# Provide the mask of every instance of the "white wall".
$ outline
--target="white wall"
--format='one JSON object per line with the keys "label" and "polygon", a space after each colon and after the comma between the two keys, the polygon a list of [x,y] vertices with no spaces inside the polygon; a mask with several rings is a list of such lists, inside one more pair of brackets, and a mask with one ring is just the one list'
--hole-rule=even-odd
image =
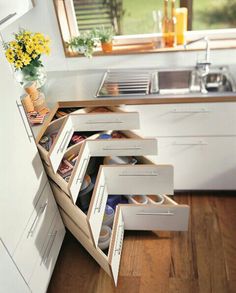
{"label": "white wall", "polygon": [[[57,21],[54,9],[53,0],[38,0],[35,7],[20,19],[5,29],[2,33],[4,40],[8,40],[12,37],[12,33],[17,31],[20,27],[34,31],[39,31],[51,37],[52,41],[52,52],[50,57],[45,57],[43,60],[44,65],[48,71],[67,70],[111,68],[142,67],[153,67],[182,66],[195,65],[198,54],[200,58],[204,58],[204,52],[188,52],[162,53],[140,54],[113,56],[107,56],[105,57],[99,56],[88,59],[84,57],[72,58],[65,58],[62,44]],[[236,64],[236,58],[234,58],[236,51],[232,49],[230,50],[215,50],[211,52],[211,60],[213,64]]]}

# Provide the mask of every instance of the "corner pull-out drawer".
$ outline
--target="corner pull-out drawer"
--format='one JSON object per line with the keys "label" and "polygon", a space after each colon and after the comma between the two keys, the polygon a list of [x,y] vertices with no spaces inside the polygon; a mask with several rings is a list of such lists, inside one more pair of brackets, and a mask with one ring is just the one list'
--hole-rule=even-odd
{"label": "corner pull-out drawer", "polygon": [[52,193],[49,183],[48,182],[45,186],[41,196],[31,217],[25,230],[21,240],[16,249],[13,255],[14,260],[20,270],[26,281],[28,281],[37,262],[41,258],[41,254],[44,243],[50,226],[57,210],[57,206]]}
{"label": "corner pull-out drawer", "polygon": [[29,281],[29,286],[34,293],[43,293],[47,291],[47,287],[49,283],[56,261],[63,241],[65,234],[65,228],[61,219],[59,212],[57,212],[53,220],[52,224],[48,233],[47,234],[46,240],[43,247],[41,255],[42,255],[41,259],[39,260],[31,277]]}
{"label": "corner pull-out drawer", "polygon": [[89,131],[118,130],[122,130],[139,129],[140,124],[139,123],[139,114],[136,112],[126,112],[120,111],[118,112],[104,112],[106,113],[98,112],[92,112],[84,114],[75,112],[71,114],[71,118],[76,131]]}
{"label": "corner pull-out drawer", "polygon": [[[70,196],[73,203],[75,204],[82,184],[84,179],[85,174],[90,161],[90,157],[117,156],[130,156],[153,155],[157,154],[157,140],[148,138],[146,139],[107,139],[109,140],[100,139],[92,139],[92,137],[85,141],[82,145],[76,145],[68,149],[64,156],[64,158],[70,157],[73,154],[77,155],[78,153],[78,158],[72,172],[68,182],[63,179],[58,173],[54,173],[50,167],[46,166],[45,167],[49,176],[60,186],[62,190]],[[94,134],[94,138],[97,136]]]}
{"label": "corner pull-out drawer", "polygon": [[100,166],[96,182],[92,196],[87,216],[95,246],[97,246],[104,213],[108,195],[111,194],[119,194],[123,195],[132,194],[166,194],[164,193],[173,194],[173,170],[172,166],[141,165],[131,166],[127,165],[123,166],[116,165],[118,166]]}
{"label": "corner pull-out drawer", "polygon": [[95,247],[90,239],[88,239],[75,222],[61,209],[61,214],[64,222],[66,226],[71,232],[90,254],[106,272],[109,276],[113,277],[115,285],[117,285],[118,275],[119,269],[122,250],[124,233],[124,223],[121,210],[118,206],[115,215],[113,227],[108,253],[107,256],[99,247]]}
{"label": "corner pull-out drawer", "polygon": [[189,205],[180,205],[175,202],[168,197],[163,195],[165,199],[163,204],[159,205],[152,204],[148,205],[121,205],[121,208],[125,224],[125,230],[143,230],[176,231],[187,231],[188,227],[189,211]]}
{"label": "corner pull-out drawer", "polygon": [[54,121],[49,125],[44,134],[45,135],[53,134],[54,138],[54,140],[48,151],[42,144],[43,136],[39,139],[38,144],[38,148],[43,159],[48,165],[52,167],[53,171],[56,172],[58,168],[69,143],[73,134],[74,130],[71,118],[70,119],[70,116]]}

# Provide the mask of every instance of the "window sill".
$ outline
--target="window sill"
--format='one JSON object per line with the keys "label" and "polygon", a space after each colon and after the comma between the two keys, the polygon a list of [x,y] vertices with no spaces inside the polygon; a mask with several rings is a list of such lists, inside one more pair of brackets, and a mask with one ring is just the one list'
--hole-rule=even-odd
{"label": "window sill", "polygon": [[[119,42],[115,39],[112,52],[108,53],[103,53],[100,47],[94,52],[93,56],[111,56],[116,55],[139,54],[155,53],[182,52],[187,52],[192,51],[205,50],[205,42],[197,42],[191,45],[186,48],[182,45],[177,46],[169,48],[160,46],[160,41],[154,40],[148,40],[144,42],[125,43]],[[236,49],[236,39],[210,39],[210,50],[227,49]],[[84,57],[84,55],[75,52],[67,51],[66,54],[67,57]],[[187,39],[189,41],[197,38],[193,36],[191,39]]]}

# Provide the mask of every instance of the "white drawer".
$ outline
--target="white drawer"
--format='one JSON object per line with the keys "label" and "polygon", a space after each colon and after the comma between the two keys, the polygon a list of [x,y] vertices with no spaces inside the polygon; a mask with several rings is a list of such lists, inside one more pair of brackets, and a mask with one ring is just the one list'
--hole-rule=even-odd
{"label": "white drawer", "polygon": [[90,254],[108,274],[109,276],[113,277],[114,282],[116,287],[117,284],[119,269],[120,262],[122,250],[124,233],[124,223],[122,213],[118,206],[115,215],[111,238],[109,249],[107,256],[98,246],[97,248],[93,245],[92,241],[87,238],[82,232],[81,230],[71,218],[62,210],[61,213],[63,220],[66,226],[71,232]]}
{"label": "white drawer", "polygon": [[[41,132],[37,139],[38,147],[41,155],[44,161],[56,172],[72,137],[75,131],[93,131],[116,130],[139,129],[139,116],[137,112],[133,112],[131,113],[122,111],[118,108],[109,108],[110,112],[85,112],[88,111],[92,111],[94,108],[85,108],[74,112],[66,116],[56,120],[52,121],[45,130]],[[43,136],[54,132],[58,132],[54,141],[48,152],[39,142]]]}
{"label": "white drawer", "polygon": [[201,136],[205,135],[209,136],[220,135],[236,135],[236,102],[229,102],[227,103],[192,103],[156,105],[126,106],[127,109],[131,111],[138,111],[140,115],[141,127],[139,133],[144,135],[160,137],[177,136],[193,136],[197,135]]}
{"label": "white drawer", "polygon": [[73,146],[68,149],[64,156],[66,158],[73,154],[79,154],[78,158],[73,170],[70,178],[67,183],[58,173],[54,173],[52,169],[48,166],[45,167],[49,176],[59,185],[62,190],[70,196],[73,203],[75,204],[89,163],[91,157],[118,156],[130,156],[153,155],[157,154],[157,140],[149,138],[145,139],[139,138],[115,139],[110,139],[106,140],[102,139],[95,139],[89,138],[82,144],[78,144]]}
{"label": "white drawer", "polygon": [[58,255],[65,235],[65,229],[59,213],[58,211],[55,216],[49,231],[48,231],[44,245],[41,254],[41,259],[38,261],[34,271],[29,281],[29,286],[34,293],[42,293],[46,292]]}
{"label": "white drawer", "polygon": [[142,230],[149,231],[147,230],[170,231],[188,231],[189,209],[189,205],[180,205],[168,197],[163,195],[165,199],[163,204],[159,205],[154,205],[150,204],[144,205],[135,205],[131,204],[125,205],[121,205],[122,212],[126,230]]}
{"label": "white drawer", "polygon": [[73,122],[74,127],[76,131],[91,131],[118,130],[122,130],[139,129],[140,125],[139,120],[139,114],[136,112],[125,112],[118,108],[106,107],[113,112],[88,112],[93,109],[87,108],[88,113],[81,113],[81,110],[71,113],[71,118]]}
{"label": "white drawer", "polygon": [[174,181],[174,186],[176,190],[236,190],[236,182],[235,178],[236,170],[236,137],[180,137],[178,138],[162,138],[158,140],[159,146],[159,156],[152,159],[157,163],[162,163],[173,164],[175,172]]}
{"label": "white drawer", "polygon": [[161,166],[151,165],[138,165],[134,166],[128,165],[118,166],[100,166],[87,215],[77,206],[72,204],[69,198],[56,184],[52,182],[52,188],[57,202],[60,206],[72,219],[80,228],[86,234],[88,238],[93,240],[95,246],[98,246],[98,240],[105,210],[107,199],[109,194],[173,194],[173,170],[172,166],[165,165]]}
{"label": "white drawer", "polygon": [[45,186],[40,198],[33,212],[26,228],[20,242],[17,247],[13,255],[14,260],[20,270],[26,281],[28,281],[38,260],[41,259],[41,255],[43,246],[45,242],[46,237],[54,216],[57,211],[57,206],[52,193],[49,183],[48,182]]}
{"label": "white drawer", "polygon": [[[43,159],[48,165],[52,167],[53,171],[56,172],[65,152],[69,143],[74,132],[72,121],[69,115],[67,117],[56,120],[50,123],[45,132],[39,137],[38,142],[38,147],[40,154]],[[41,138],[45,135],[49,133],[53,133],[54,132],[58,132],[56,137],[52,145],[51,146],[49,151],[46,150],[39,142]]]}

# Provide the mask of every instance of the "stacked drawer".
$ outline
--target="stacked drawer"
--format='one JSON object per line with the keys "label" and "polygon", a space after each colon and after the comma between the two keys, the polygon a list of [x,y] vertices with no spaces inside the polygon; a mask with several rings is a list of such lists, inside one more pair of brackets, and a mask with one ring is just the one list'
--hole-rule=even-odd
{"label": "stacked drawer", "polygon": [[154,158],[155,162],[173,164],[175,171],[175,179],[174,183],[175,189],[184,190],[236,190],[235,174],[236,158],[235,154],[236,146],[236,103],[231,102],[229,103],[192,103],[157,105],[131,106],[126,106],[129,111],[138,111],[142,120],[141,128],[139,134],[151,135],[158,138],[159,148],[159,154],[157,158]]}
{"label": "stacked drawer", "polygon": [[[105,108],[109,111],[104,113],[95,108],[86,108],[75,110],[68,115],[52,121],[38,137],[39,146],[42,156],[45,160],[45,166],[48,174],[52,180],[51,185],[64,222],[67,227],[108,274],[113,277],[115,284],[117,284],[118,274],[124,233],[124,229],[133,230],[187,230],[188,222],[189,207],[185,205],[178,205],[165,194],[173,194],[173,168],[169,165],[155,165],[143,156],[148,155],[157,155],[157,140],[152,138],[143,139],[127,129],[137,129],[139,125],[139,117],[137,113],[130,113],[122,111],[118,108]],[[110,195],[130,195],[148,194],[162,194],[164,198],[164,205],[151,205],[121,204],[116,207],[110,243],[107,253],[101,250],[98,245],[99,237],[102,225],[107,201]],[[101,165],[100,164],[87,212],[77,205],[78,195],[84,180],[86,172],[93,158],[110,156],[136,156],[139,164],[135,165]],[[56,170],[60,164],[62,158],[69,158],[73,153],[77,156],[71,175],[66,181]],[[61,125],[56,138],[47,152],[41,142],[44,142],[45,136],[57,122]],[[83,141],[67,148],[75,130],[82,132],[93,131],[92,135]],[[118,131],[122,138],[101,139],[101,131],[110,133],[112,129]],[[65,139],[59,138],[62,133]],[[57,149],[54,155],[51,154]],[[67,102],[67,107],[71,106]]]}
{"label": "stacked drawer", "polygon": [[[48,181],[47,181],[25,229],[20,241],[13,255],[13,259],[25,280],[33,292],[45,292],[61,246],[65,234],[65,230],[54,198]],[[34,279],[39,279],[42,285],[38,287],[35,283]],[[52,249],[53,245],[58,247],[56,249]],[[50,264],[50,268],[49,270],[48,264]],[[39,269],[42,273],[38,273]],[[51,258],[50,262],[47,260]]]}

